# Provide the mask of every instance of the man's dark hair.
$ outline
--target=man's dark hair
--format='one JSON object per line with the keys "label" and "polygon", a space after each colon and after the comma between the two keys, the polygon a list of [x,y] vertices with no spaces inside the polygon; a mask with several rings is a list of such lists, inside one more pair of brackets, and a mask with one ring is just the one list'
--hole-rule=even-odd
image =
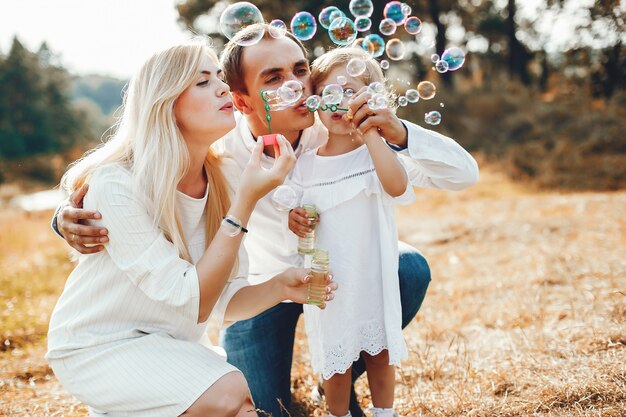
{"label": "man's dark hair", "polygon": [[[263,39],[274,39],[271,35],[269,30],[270,28],[269,24],[263,23],[259,23],[248,26],[236,33],[234,37],[227,43],[221,55],[220,60],[221,66],[224,73],[226,82],[230,87],[231,91],[248,94],[247,88],[244,81],[244,70],[242,66],[242,55],[245,47],[239,44],[248,42],[257,36],[260,30],[264,31]],[[294,41],[300,47],[303,52],[306,58],[309,53],[300,40],[288,31],[284,36]],[[280,51],[275,52],[280,54]]]}

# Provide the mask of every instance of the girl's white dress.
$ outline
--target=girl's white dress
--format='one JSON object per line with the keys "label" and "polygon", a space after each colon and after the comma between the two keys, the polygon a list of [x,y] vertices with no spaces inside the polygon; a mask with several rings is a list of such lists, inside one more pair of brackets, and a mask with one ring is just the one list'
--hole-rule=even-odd
{"label": "girl's white dress", "polygon": [[[84,208],[99,211],[104,218],[98,223],[108,228],[110,241],[100,253],[80,256],[78,264],[68,279],[64,290],[53,312],[49,326],[47,359],[62,385],[78,399],[89,406],[92,415],[147,417],[170,417],[180,415],[206,390],[222,376],[238,369],[227,363],[223,350],[212,346],[206,334],[206,322],[198,324],[199,298],[198,276],[194,265],[180,258],[174,246],[153,223],[144,205],[132,194],[130,173],[123,165],[115,164],[98,169],[89,181],[90,187],[84,201]],[[176,197],[182,226],[193,261],[197,262],[205,250],[205,209],[207,195],[200,199],[195,199],[178,192]],[[228,302],[237,291],[247,284],[247,257],[244,249],[239,252],[239,273],[231,276],[211,314],[221,323]]]}
{"label": "girl's white dress", "polygon": [[324,311],[309,305],[304,306],[305,321],[314,371],[321,373],[325,380],[337,373],[345,373],[362,351],[374,355],[385,349],[389,351],[390,364],[397,365],[408,356],[401,328],[401,309],[398,272],[398,240],[394,214],[394,204],[408,204],[414,200],[413,188],[409,184],[404,194],[394,199],[383,190],[366,145],[338,156],[319,156],[316,149],[304,154],[297,161],[292,179],[293,185],[302,193],[301,204],[315,204],[321,220],[316,229],[316,247],[330,252],[330,270],[339,287],[332,303],[328,303]]}

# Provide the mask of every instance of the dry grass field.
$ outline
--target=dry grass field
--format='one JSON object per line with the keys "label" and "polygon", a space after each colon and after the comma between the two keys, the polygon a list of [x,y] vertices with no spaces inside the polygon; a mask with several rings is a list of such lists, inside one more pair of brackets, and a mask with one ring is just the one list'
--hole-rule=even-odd
{"label": "dry grass field", "polygon": [[[400,237],[423,251],[431,266],[433,279],[423,309],[405,332],[411,357],[397,373],[397,410],[404,416],[626,416],[626,192],[600,193],[562,193],[539,191],[513,184],[497,172],[483,167],[480,185],[460,193],[419,190],[416,204],[399,209]],[[49,212],[28,215],[5,208],[0,214],[0,416],[84,416],[87,410],[61,388],[43,358],[48,318],[71,267],[64,245],[48,228]],[[292,417],[323,415],[311,403],[310,394],[317,381],[310,371],[303,329],[299,328],[293,372],[293,392],[296,401]],[[365,378],[360,379],[357,388],[364,406],[370,405]]]}

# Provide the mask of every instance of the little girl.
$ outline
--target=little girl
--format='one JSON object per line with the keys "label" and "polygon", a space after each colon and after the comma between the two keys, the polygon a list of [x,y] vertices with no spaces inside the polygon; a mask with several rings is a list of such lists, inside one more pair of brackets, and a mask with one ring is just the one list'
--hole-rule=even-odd
{"label": "little girl", "polygon": [[[374,410],[372,416],[380,417],[397,416],[393,410],[395,367],[408,355],[401,328],[401,307],[398,274],[398,240],[394,216],[394,204],[408,204],[415,199],[404,166],[374,128],[360,134],[351,126],[349,114],[343,110],[319,111],[319,117],[328,131],[328,141],[323,145],[300,156],[293,171],[292,184],[302,195],[301,204],[314,204],[321,218],[316,229],[316,248],[329,251],[331,272],[340,289],[335,302],[323,311],[306,304],[304,309],[306,326],[314,371],[322,374],[329,416],[350,416],[349,405],[352,363],[362,355],[365,361]],[[364,50],[356,48],[340,48],[326,53],[313,62],[311,78],[315,94],[320,95],[328,84],[343,84],[344,97],[338,108],[347,108],[348,97],[373,82],[385,83],[384,76],[378,64]],[[345,67],[353,57],[366,63],[365,73],[355,77],[349,75]],[[306,216],[299,208],[290,214],[295,221]]]}

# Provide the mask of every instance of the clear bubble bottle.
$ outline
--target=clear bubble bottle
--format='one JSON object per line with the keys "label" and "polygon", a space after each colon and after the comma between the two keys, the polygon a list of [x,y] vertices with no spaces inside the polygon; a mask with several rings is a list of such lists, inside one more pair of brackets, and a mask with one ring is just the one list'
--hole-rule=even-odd
{"label": "clear bubble bottle", "polygon": [[304,255],[313,254],[315,251],[315,228],[317,224],[317,211],[315,205],[309,204],[303,204],[302,207],[306,212],[307,218],[311,223],[309,226],[313,231],[306,233],[304,238],[300,237],[298,241],[298,253]]}
{"label": "clear bubble bottle", "polygon": [[329,271],[329,252],[325,250],[315,249],[310,270],[307,276],[308,276],[310,280],[307,287],[307,293],[306,304],[314,305],[319,307],[324,304],[326,293],[327,278]]}

